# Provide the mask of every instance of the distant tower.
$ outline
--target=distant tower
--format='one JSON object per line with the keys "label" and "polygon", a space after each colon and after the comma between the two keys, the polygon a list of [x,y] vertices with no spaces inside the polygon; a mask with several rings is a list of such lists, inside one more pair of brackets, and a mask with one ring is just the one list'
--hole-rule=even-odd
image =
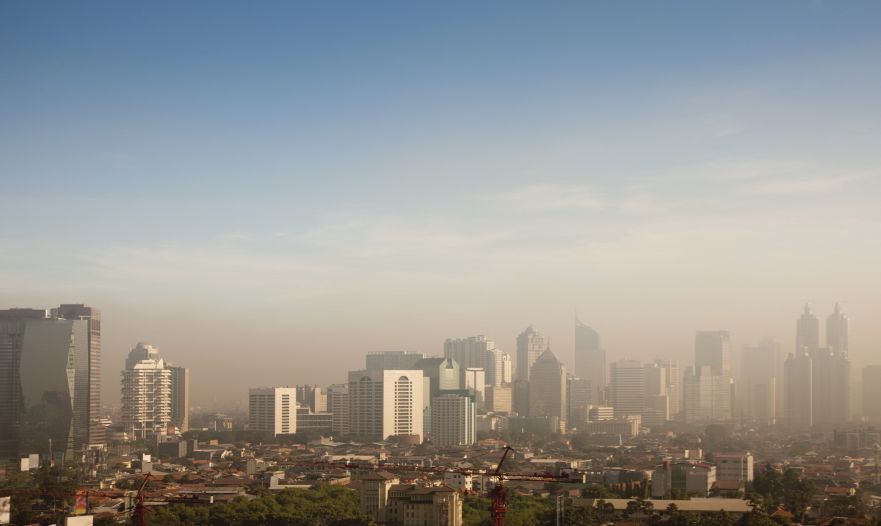
{"label": "distant tower", "polygon": [[634,415],[641,415],[645,406],[645,370],[641,362],[632,360],[620,360],[610,364],[610,401],[613,408],[615,418],[621,418]]}
{"label": "distant tower", "polygon": [[847,355],[849,350],[849,320],[847,316],[842,313],[839,303],[835,303],[834,312],[827,318],[826,327],[826,333],[827,347],[835,354]]}
{"label": "distant tower", "polygon": [[516,379],[521,380],[529,380],[532,366],[541,354],[548,350],[548,342],[531,324],[526,330],[517,337],[516,371]]}
{"label": "distant tower", "polygon": [[559,417],[561,429],[565,429],[565,422],[568,416],[567,407],[567,385],[565,368],[552,351],[546,350],[533,364],[530,376],[529,407],[529,417]]}
{"label": "distant tower", "polygon": [[779,370],[779,343],[771,338],[764,340],[757,345],[745,346],[742,352],[740,384],[738,388],[738,405],[742,413],[746,416],[771,425],[777,417],[777,391],[781,381]]}
{"label": "distant tower", "polygon": [[795,353],[788,356],[784,366],[784,410],[786,425],[792,430],[809,430],[813,424],[813,362],[805,346]]}
{"label": "distant tower", "polygon": [[804,311],[797,323],[796,346],[796,354],[802,349],[807,349],[808,354],[812,354],[818,350],[820,345],[819,328],[819,320],[811,310],[810,304],[806,303],[804,307]]}
{"label": "distant tower", "polygon": [[575,324],[574,355],[575,361],[575,375],[580,378],[591,382],[591,397],[594,402],[599,402],[606,386],[606,352],[601,348],[599,334],[592,328],[584,324],[575,317]]}
{"label": "distant tower", "polygon": [[695,338],[695,370],[699,371],[706,366],[710,367],[712,374],[716,375],[731,376],[731,350],[730,335],[728,331],[697,331]]}

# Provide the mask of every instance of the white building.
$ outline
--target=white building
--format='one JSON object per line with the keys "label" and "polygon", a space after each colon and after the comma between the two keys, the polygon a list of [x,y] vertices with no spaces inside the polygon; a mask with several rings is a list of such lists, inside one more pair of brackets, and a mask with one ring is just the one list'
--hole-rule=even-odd
{"label": "white building", "polygon": [[433,445],[443,447],[472,445],[476,440],[475,419],[475,402],[470,396],[447,394],[433,398],[431,405],[432,414],[431,425],[431,440]]}
{"label": "white building", "polygon": [[686,423],[696,422],[725,421],[731,419],[733,414],[732,409],[734,382],[730,376],[714,374],[710,366],[704,366],[698,370],[687,366],[684,378],[684,403],[683,408]]}
{"label": "white building", "polygon": [[746,483],[753,482],[754,474],[753,456],[748,452],[743,453],[717,453],[714,457],[717,466],[717,480],[722,481],[740,481]]}
{"label": "white building", "polygon": [[350,434],[374,440],[384,440],[392,436],[409,435],[419,436],[419,440],[424,439],[423,418],[425,387],[422,370],[390,370],[376,371],[361,370],[349,372]]}
{"label": "white building", "polygon": [[133,439],[147,439],[165,432],[171,422],[172,408],[172,372],[168,369],[164,360],[160,357],[157,348],[139,342],[130,352],[126,361],[126,368],[122,373],[122,421],[125,432]]}
{"label": "white building", "polygon": [[270,387],[266,388],[253,388],[249,390],[249,419],[248,430],[270,433],[274,436],[286,434],[295,434],[297,430],[297,416],[296,387]]}
{"label": "white building", "polygon": [[473,392],[475,396],[475,402],[477,410],[484,411],[486,408],[486,377],[484,369],[480,368],[469,368],[463,369],[464,380],[463,387]]}

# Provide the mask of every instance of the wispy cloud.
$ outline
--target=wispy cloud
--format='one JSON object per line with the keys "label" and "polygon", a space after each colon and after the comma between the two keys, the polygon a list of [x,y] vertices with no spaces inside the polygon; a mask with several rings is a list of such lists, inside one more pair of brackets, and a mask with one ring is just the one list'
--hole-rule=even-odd
{"label": "wispy cloud", "polygon": [[794,179],[790,179],[761,182],[744,186],[743,189],[750,193],[772,195],[779,195],[823,192],[839,190],[854,182],[864,179],[866,175],[846,175],[844,176],[820,177]]}
{"label": "wispy cloud", "polygon": [[587,185],[556,183],[540,183],[489,196],[487,200],[508,203],[526,210],[554,210],[575,209],[602,210],[608,206],[595,189]]}

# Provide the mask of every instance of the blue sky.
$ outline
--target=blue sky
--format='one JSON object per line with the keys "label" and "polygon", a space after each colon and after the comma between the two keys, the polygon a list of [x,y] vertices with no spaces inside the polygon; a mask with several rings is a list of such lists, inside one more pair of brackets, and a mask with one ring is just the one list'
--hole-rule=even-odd
{"label": "blue sky", "polygon": [[[81,300],[104,308],[109,368],[139,339],[155,343],[172,361],[184,362],[248,351],[267,360],[318,352],[335,359],[268,373],[257,365],[242,374],[241,388],[259,382],[339,381],[365,350],[410,348],[436,354],[444,337],[484,333],[511,350],[516,333],[531,322],[552,336],[564,361],[571,356],[571,313],[576,309],[602,332],[612,358],[672,354],[687,361],[694,329],[728,327],[740,344],[771,334],[788,343],[802,301],[814,300],[821,315],[840,299],[855,319],[855,356],[869,356],[881,336],[867,319],[879,306],[879,175],[881,151],[881,4],[874,2],[292,3],[174,2],[137,5],[108,2],[65,4],[32,1],[0,3],[0,243],[0,305],[37,305]],[[202,373],[214,377],[233,370],[213,363]]]}

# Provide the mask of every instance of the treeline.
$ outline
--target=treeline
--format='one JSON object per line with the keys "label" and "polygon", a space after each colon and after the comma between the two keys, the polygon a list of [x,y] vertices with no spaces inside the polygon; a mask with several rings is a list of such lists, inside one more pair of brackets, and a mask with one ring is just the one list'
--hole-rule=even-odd
{"label": "treeline", "polygon": [[199,526],[204,525],[225,526],[370,526],[372,522],[360,514],[358,493],[336,486],[320,485],[308,490],[287,490],[274,494],[266,494],[250,499],[241,497],[229,502],[200,506],[180,504],[150,508],[147,517],[147,524],[159,526]]}

